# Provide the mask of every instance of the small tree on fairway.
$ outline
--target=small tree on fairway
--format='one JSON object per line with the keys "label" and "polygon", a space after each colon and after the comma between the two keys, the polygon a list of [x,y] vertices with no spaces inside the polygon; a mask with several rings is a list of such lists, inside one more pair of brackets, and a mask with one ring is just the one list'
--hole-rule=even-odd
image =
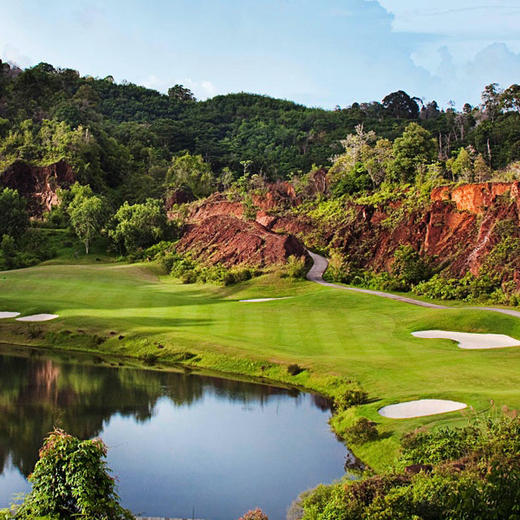
{"label": "small tree on fairway", "polygon": [[88,254],[90,244],[93,238],[100,234],[102,228],[106,221],[107,214],[106,207],[104,200],[97,196],[75,199],[69,206],[69,214],[71,223],[77,235],[84,244],[86,254]]}
{"label": "small tree on fairway", "polygon": [[104,458],[106,457],[106,447],[100,439],[82,441],[59,430],[55,430],[45,440],[44,445],[40,451],[40,457],[29,480],[33,487],[16,513],[14,518],[21,520],[44,518],[55,520],[68,520],[74,518],[82,518],[86,520],[129,520],[134,518],[129,511],[120,506],[118,496],[115,491],[115,481],[109,474]]}

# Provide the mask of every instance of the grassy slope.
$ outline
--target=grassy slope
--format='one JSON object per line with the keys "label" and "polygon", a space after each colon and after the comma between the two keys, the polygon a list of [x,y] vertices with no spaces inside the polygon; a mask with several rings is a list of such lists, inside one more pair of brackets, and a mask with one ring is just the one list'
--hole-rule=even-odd
{"label": "grassy slope", "polygon": [[[63,331],[54,342],[58,345],[72,345],[95,348],[80,336],[70,335],[79,330],[110,339],[96,348],[107,352],[138,355],[151,352],[168,361],[180,349],[200,354],[194,362],[203,366],[290,381],[333,394],[332,380],[319,376],[340,375],[359,382],[374,401],[350,411],[335,420],[339,430],[361,414],[376,420],[389,435],[379,441],[355,449],[373,467],[380,469],[394,459],[400,433],[422,425],[460,421],[461,414],[457,412],[439,417],[397,421],[382,418],[377,413],[378,407],[398,401],[430,397],[462,400],[480,411],[488,408],[490,399],[501,405],[520,409],[520,348],[465,352],[448,340],[422,340],[411,336],[410,331],[429,328],[504,333],[520,338],[520,320],[490,312],[458,310],[431,310],[372,296],[336,290],[307,282],[295,282],[267,276],[230,288],[181,284],[160,274],[153,266],[111,264],[51,265],[0,273],[0,309],[25,313],[57,312],[62,318],[40,325],[42,331]],[[28,340],[29,325],[3,319],[0,323],[0,337],[5,341],[23,341],[41,343],[44,339]],[[311,369],[311,377],[306,372],[292,379],[281,367],[262,366],[264,360],[286,363],[295,362]],[[262,303],[238,303],[239,298],[292,295],[291,299]],[[242,358],[261,361],[250,364]],[[121,334],[126,337],[121,341],[116,337]]]}

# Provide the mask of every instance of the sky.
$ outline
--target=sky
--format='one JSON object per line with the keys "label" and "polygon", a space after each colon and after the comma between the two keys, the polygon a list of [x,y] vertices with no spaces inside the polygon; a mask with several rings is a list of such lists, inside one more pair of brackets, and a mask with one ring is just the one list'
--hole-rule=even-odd
{"label": "sky", "polygon": [[503,87],[520,82],[520,0],[131,0],[0,0],[0,59],[28,67],[43,61],[59,67],[69,67],[96,77],[113,76],[117,82],[124,80],[166,92],[170,86],[179,83],[191,89],[198,99],[234,92],[252,92],[292,100],[306,105],[328,108],[348,106],[354,102],[379,101],[390,92],[401,90],[428,101],[435,99],[443,108],[452,100],[459,109],[465,103],[478,104],[484,86],[495,81]]}

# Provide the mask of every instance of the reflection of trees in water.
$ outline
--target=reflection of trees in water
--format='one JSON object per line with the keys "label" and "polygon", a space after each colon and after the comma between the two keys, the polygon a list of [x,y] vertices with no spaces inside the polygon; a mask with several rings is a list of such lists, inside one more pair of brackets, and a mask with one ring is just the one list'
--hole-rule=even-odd
{"label": "reflection of trees in water", "polygon": [[[0,456],[0,475],[10,455],[13,464],[26,476],[32,471],[44,436],[55,427],[59,427],[81,438],[91,438],[99,435],[107,421],[115,414],[131,417],[140,422],[148,421],[152,416],[158,399],[166,395],[175,406],[187,406],[202,398],[204,392],[237,402],[261,404],[278,395],[299,395],[298,390],[286,390],[268,386],[185,373],[163,372],[101,366],[88,362],[78,362],[73,358],[67,358],[67,362],[42,356],[32,350],[30,355],[19,350],[5,352],[3,348],[0,352]],[[315,396],[314,403],[321,408],[325,405]]]}

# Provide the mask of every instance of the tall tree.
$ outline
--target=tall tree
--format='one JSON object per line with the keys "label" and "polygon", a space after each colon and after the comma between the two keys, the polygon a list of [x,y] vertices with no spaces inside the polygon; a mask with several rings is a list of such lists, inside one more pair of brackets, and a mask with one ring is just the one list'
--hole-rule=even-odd
{"label": "tall tree", "polygon": [[401,137],[395,139],[393,146],[394,161],[391,168],[394,180],[404,182],[413,182],[420,166],[425,166],[435,158],[436,144],[429,131],[421,127],[418,123],[412,122],[406,128]]}
{"label": "tall tree", "polygon": [[107,207],[104,199],[98,196],[91,196],[80,193],[73,199],[68,208],[71,224],[80,240],[85,244],[85,253],[89,255],[90,244],[95,237],[99,236],[103,227],[107,220]]}
{"label": "tall tree", "polygon": [[168,96],[172,99],[183,102],[192,102],[197,100],[191,90],[179,84],[177,84],[172,87],[168,89]]}
{"label": "tall tree", "polygon": [[406,92],[399,90],[388,95],[382,100],[382,104],[386,111],[393,115],[394,117],[402,119],[417,119],[419,114],[419,107],[415,97],[413,98],[409,96]]}

